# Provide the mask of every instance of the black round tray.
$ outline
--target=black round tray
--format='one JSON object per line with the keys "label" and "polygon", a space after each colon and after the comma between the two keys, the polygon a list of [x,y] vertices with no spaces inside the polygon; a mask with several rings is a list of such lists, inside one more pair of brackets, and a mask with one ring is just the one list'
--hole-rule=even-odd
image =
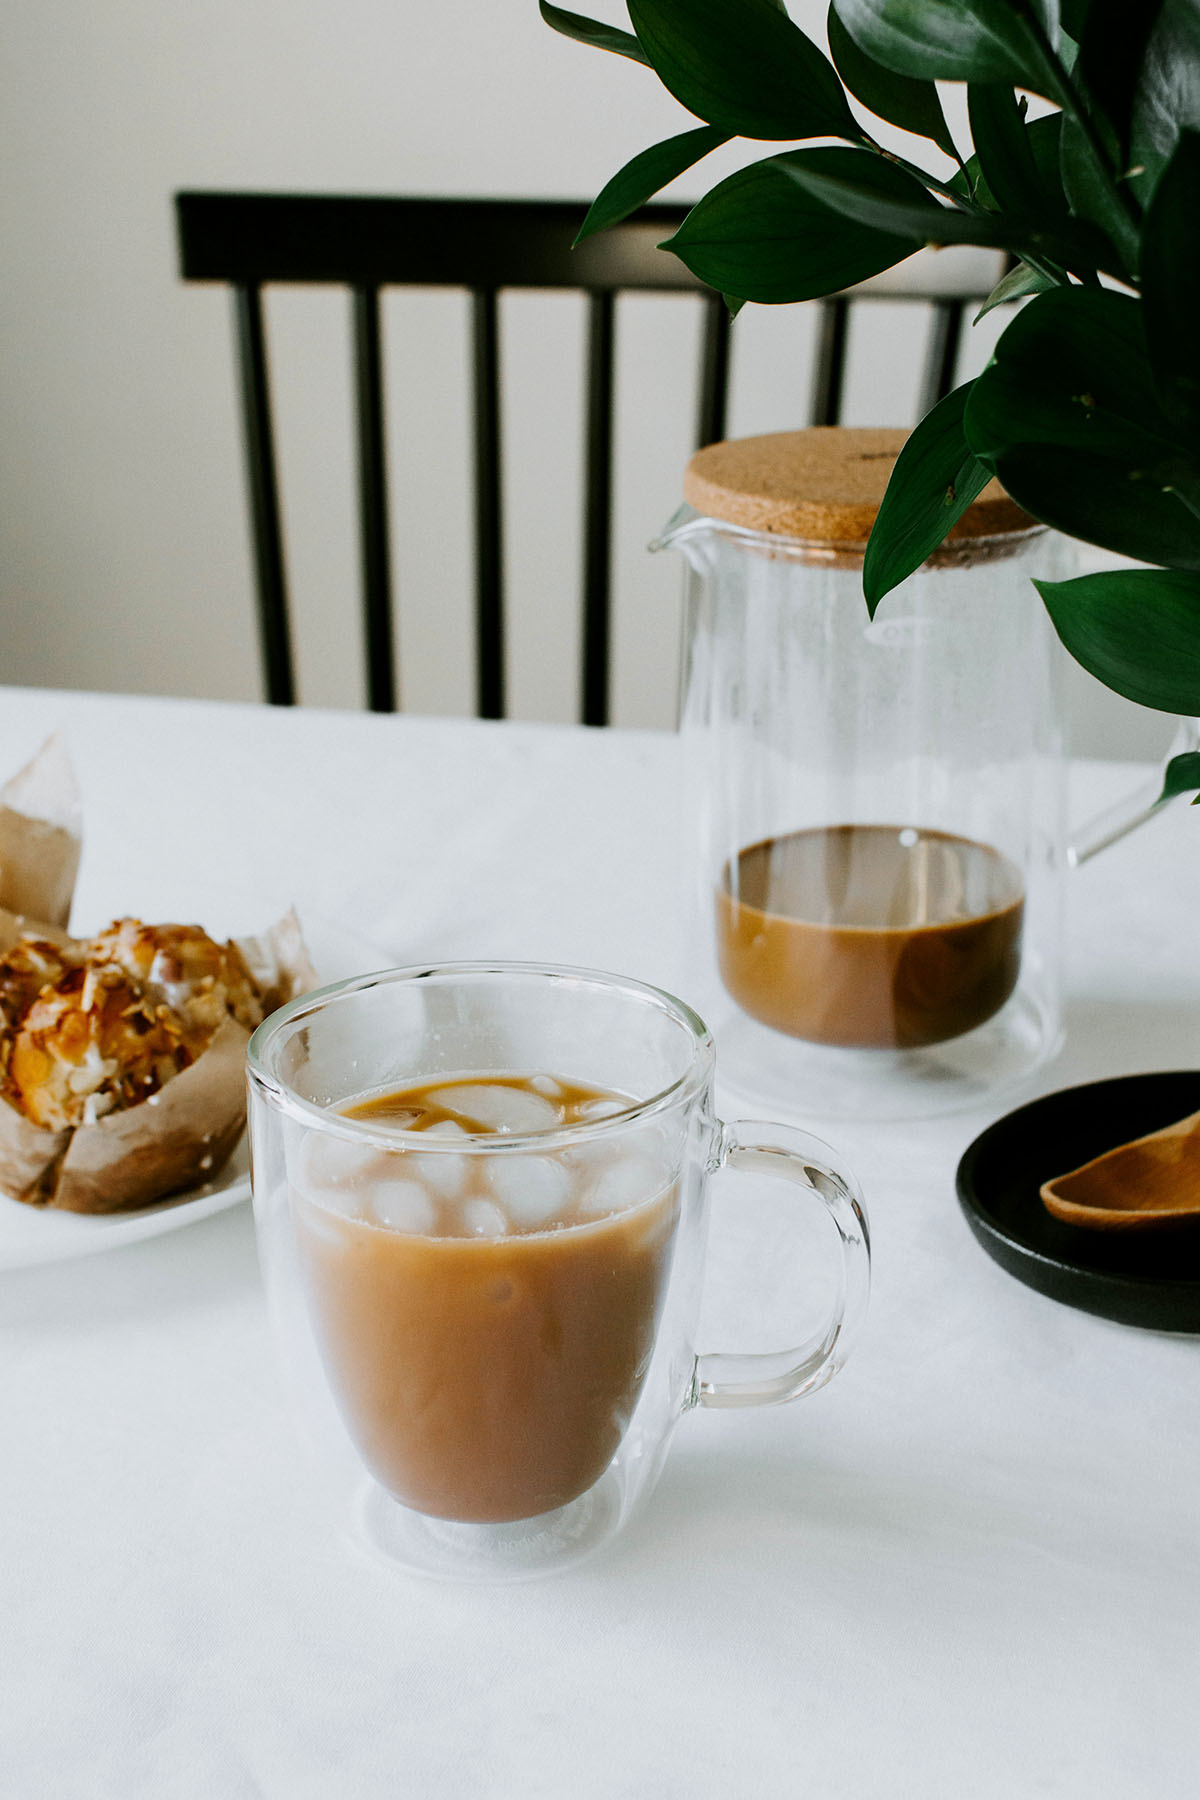
{"label": "black round tray", "polygon": [[957,1170],[957,1195],[973,1234],[991,1257],[1017,1279],[1055,1300],[1124,1323],[1173,1332],[1200,1332],[1200,1224],[1130,1233],[1101,1232],[1060,1222],[1047,1211],[1040,1197],[1040,1184],[1136,1137],[1152,1132],[1200,1109],[1200,1071],[1173,1071],[1107,1079],[1046,1095],[1010,1113],[985,1130],[964,1153]]}

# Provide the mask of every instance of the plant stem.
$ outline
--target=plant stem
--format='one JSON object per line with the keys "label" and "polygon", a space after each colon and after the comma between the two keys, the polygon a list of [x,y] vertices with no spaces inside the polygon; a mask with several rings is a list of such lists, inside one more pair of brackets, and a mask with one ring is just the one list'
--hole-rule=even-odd
{"label": "plant stem", "polygon": [[[930,191],[939,194],[956,204],[960,197],[942,182],[906,159],[882,145],[860,126],[859,140],[862,146],[900,167],[920,181]],[[965,176],[965,167],[955,153],[961,169]]]}

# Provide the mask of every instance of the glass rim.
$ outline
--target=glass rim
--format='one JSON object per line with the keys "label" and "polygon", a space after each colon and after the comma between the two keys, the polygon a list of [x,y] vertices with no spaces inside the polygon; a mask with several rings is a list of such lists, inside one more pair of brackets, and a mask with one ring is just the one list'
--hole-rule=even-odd
{"label": "glass rim", "polygon": [[[862,569],[867,545],[867,538],[844,539],[809,537],[761,529],[701,512],[685,501],[648,546],[651,551],[675,548],[681,541],[710,534],[762,554],[767,560],[835,569]],[[1050,527],[1034,520],[1008,530],[945,538],[914,571],[964,569],[976,564],[1015,559],[1026,546],[1053,534]]]}
{"label": "glass rim", "polygon": [[[585,966],[532,961],[479,959],[399,965],[346,978],[300,994],[268,1016],[254,1031],[247,1046],[247,1068],[252,1087],[293,1120],[346,1140],[395,1151],[416,1150],[431,1154],[526,1154],[599,1138],[660,1115],[688,1101],[706,1085],[715,1063],[715,1045],[709,1028],[689,1004],[667,990],[630,977]],[[450,1139],[404,1128],[374,1125],[308,1101],[266,1063],[269,1048],[307,1016],[318,1014],[337,1001],[381,987],[423,980],[484,980],[490,977],[521,977],[584,985],[608,993],[618,992],[657,1009],[688,1030],[693,1051],[687,1067],[673,1082],[616,1114],[573,1125],[558,1125],[530,1133],[465,1132]]]}

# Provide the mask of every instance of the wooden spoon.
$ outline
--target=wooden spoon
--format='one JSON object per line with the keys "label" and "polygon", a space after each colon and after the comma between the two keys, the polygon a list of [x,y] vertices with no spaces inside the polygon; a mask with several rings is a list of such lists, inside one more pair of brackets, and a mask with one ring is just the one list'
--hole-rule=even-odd
{"label": "wooden spoon", "polygon": [[1168,1126],[1106,1152],[1073,1171],[1045,1182],[1039,1191],[1048,1211],[1067,1223],[1103,1230],[1140,1230],[1200,1220],[1200,1115],[1199,1111]]}

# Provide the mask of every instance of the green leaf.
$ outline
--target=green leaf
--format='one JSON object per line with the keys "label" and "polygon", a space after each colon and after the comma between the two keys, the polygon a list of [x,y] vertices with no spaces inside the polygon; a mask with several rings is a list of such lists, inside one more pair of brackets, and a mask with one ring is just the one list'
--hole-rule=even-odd
{"label": "green leaf", "polygon": [[666,88],[692,113],[729,134],[761,139],[798,139],[827,136],[857,139],[860,134],[835,71],[817,46],[770,0],[629,0],[629,12],[640,44]]}
{"label": "green leaf", "polygon": [[[1105,267],[1114,258],[1110,244],[1089,225],[1069,219],[1049,225],[1023,217],[990,212],[967,212],[937,204],[911,177],[907,189],[882,192],[865,184],[859,172],[866,164],[855,164],[853,178],[778,159],[791,178],[836,211],[878,230],[914,236],[919,243],[939,246],[955,242],[1008,249],[1019,255],[1047,259],[1070,269]],[[868,151],[850,151],[848,155],[876,160]]]}
{"label": "green leaf", "polygon": [[[1026,137],[1044,188],[1048,193],[1062,193],[1058,174],[1060,133],[1062,116],[1059,112],[1036,118],[1025,126]],[[978,155],[973,153],[967,160],[964,171],[957,172],[946,184],[965,200],[992,210],[998,210],[998,203],[983,173]],[[1065,202],[1060,202],[1060,210],[1065,210]]]}
{"label": "green leaf", "polygon": [[895,193],[920,186],[895,166],[865,150],[814,147],[767,159],[729,176],[696,205],[667,245],[707,284],[746,300],[772,304],[823,297],[874,275],[911,255],[920,242],[915,236],[883,232],[848,219],[790,180],[790,171],[798,164],[831,175],[853,169],[874,194]]}
{"label": "green leaf", "polygon": [[1118,459],[1044,445],[1020,445],[995,457],[995,473],[1014,500],[1042,522],[1071,536],[1144,562],[1160,561],[1182,569],[1200,570],[1200,520],[1175,492],[1168,473],[1124,468]]}
{"label": "green leaf", "polygon": [[1146,349],[1141,304],[1133,298],[1099,289],[1058,288],[1032,299],[1010,323],[997,344],[993,361],[976,381],[964,417],[966,436],[976,454],[991,465],[1014,499],[1037,518],[1071,535],[1139,560],[1200,569],[1200,521],[1191,508],[1200,504],[1200,461],[1194,436],[1177,428],[1157,402]]}
{"label": "green leaf", "polygon": [[[1093,0],[1060,0],[1060,12],[1062,28],[1078,43],[1081,39]],[[1129,0],[1121,0],[1122,5],[1127,5]]]}
{"label": "green leaf", "polygon": [[973,82],[1002,82],[1059,97],[1055,72],[1047,66],[1044,45],[1048,27],[1052,29],[1051,6],[1019,6],[1004,0],[834,0],[839,17],[861,50],[892,71],[916,78]]}
{"label": "green leaf", "polygon": [[1105,685],[1141,705],[1170,713],[1195,716],[1200,710],[1200,577],[1171,570],[1116,570],[1063,582],[1035,581],[1057,632],[1070,654]]}
{"label": "green leaf", "polygon": [[[1200,788],[1200,752],[1183,752],[1169,761],[1164,772],[1164,783],[1159,802],[1165,801],[1183,793]],[[1200,804],[1200,793],[1197,793],[1191,804]]]}
{"label": "green leaf", "polygon": [[863,579],[864,594],[872,618],[883,597],[920,566],[940,543],[990,479],[991,471],[973,455],[963,432],[963,414],[972,383],[966,383],[938,402],[908,437],[893,470],[865,551]]}
{"label": "green leaf", "polygon": [[1065,118],[1062,123],[1061,142],[1061,163],[1062,185],[1075,216],[1091,222],[1104,232],[1116,251],[1122,268],[1128,277],[1136,277],[1139,260],[1139,231],[1116,190],[1110,170],[1099,155],[1092,140],[1074,118]]}
{"label": "green leaf", "polygon": [[998,210],[997,204],[983,174],[978,155],[973,152],[966,160],[964,165],[949,178],[944,186],[970,206],[980,207],[990,211]]}
{"label": "green leaf", "polygon": [[1147,346],[1160,400],[1167,413],[1182,425],[1200,426],[1200,335],[1197,330],[1197,298],[1200,288],[1200,132],[1183,130],[1175,151],[1156,188],[1144,219],[1142,239],[1142,296]]}
{"label": "green leaf", "polygon": [[968,109],[971,134],[978,160],[989,189],[1000,209],[1030,218],[1062,217],[1067,210],[1057,179],[1051,186],[1044,178],[1022,110],[1010,85],[974,82],[968,86]]}
{"label": "green leaf", "polygon": [[1127,167],[1132,111],[1147,44],[1163,5],[1163,0],[1100,0],[1090,0],[1081,29],[1072,33],[1080,44],[1077,74],[1112,133],[1121,158]]}
{"label": "green leaf", "polygon": [[1021,262],[1003,276],[990,293],[972,322],[975,323],[996,306],[1014,302],[1033,295],[1047,291],[1060,284],[1050,275]]}
{"label": "green leaf", "polygon": [[831,4],[828,14],[827,29],[830,52],[835,66],[847,90],[877,117],[917,136],[929,139],[957,162],[958,154],[944,114],[935,84],[931,81],[913,79],[887,69],[858,47]]}
{"label": "green leaf", "polygon": [[651,64],[634,35],[551,5],[548,0],[539,0],[540,13],[544,21],[558,32],[575,40],[625,56],[646,66]]}
{"label": "green leaf", "polygon": [[591,205],[576,238],[577,242],[624,219],[687,169],[728,140],[722,132],[712,126],[703,126],[678,135],[653,146],[636,156],[609,181]]}
{"label": "green leaf", "polygon": [[1200,129],[1200,4],[1200,0],[1164,0],[1146,49],[1134,98],[1130,148],[1131,162],[1143,172],[1131,178],[1131,183],[1143,201],[1148,201],[1173,153],[1182,129]]}

